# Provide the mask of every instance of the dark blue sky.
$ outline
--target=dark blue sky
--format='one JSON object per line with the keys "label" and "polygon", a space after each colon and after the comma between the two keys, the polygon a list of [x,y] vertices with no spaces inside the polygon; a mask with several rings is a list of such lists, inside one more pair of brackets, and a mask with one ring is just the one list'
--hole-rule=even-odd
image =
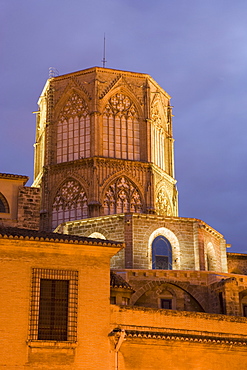
{"label": "dark blue sky", "polygon": [[232,247],[229,251],[247,253],[247,245],[245,241],[247,199],[246,195],[247,181],[246,165],[247,157],[247,0],[241,0],[103,0],[0,0],[0,37],[1,41],[0,76],[1,80],[0,89],[0,171],[33,176],[33,148],[35,129],[35,117],[31,112],[37,110],[36,103],[48,76],[49,67],[56,67],[61,75],[94,66],[101,66],[104,31],[106,35],[106,67],[148,73],[172,96],[176,168],[176,177],[178,181],[180,216],[200,218],[223,234]]}

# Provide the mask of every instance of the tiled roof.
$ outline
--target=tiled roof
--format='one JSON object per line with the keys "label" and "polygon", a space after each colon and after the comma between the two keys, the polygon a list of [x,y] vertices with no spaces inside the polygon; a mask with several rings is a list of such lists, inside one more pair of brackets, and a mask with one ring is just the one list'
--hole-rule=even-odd
{"label": "tiled roof", "polygon": [[24,175],[11,174],[7,173],[0,173],[0,178],[5,179],[22,179],[24,182],[25,180],[25,184],[29,179],[29,177]]}
{"label": "tiled roof", "polygon": [[79,244],[88,244],[95,245],[110,246],[114,246],[123,247],[124,245],[123,243],[115,241],[99,239],[79,236],[62,234],[50,232],[46,232],[34,230],[17,228],[7,227],[0,227],[0,239],[4,238],[15,239],[20,239],[50,242],[59,242]]}
{"label": "tiled roof", "polygon": [[129,289],[133,291],[132,287],[119,275],[111,271],[110,276],[110,286],[113,288],[120,288]]}

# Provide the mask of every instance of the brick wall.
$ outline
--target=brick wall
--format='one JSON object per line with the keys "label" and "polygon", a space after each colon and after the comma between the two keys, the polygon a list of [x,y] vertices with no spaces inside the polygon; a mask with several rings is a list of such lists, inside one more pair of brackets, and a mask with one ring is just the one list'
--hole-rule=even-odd
{"label": "brick wall", "polygon": [[117,327],[122,330],[125,330],[125,339],[120,348],[117,359],[117,364],[120,369],[129,370],[139,370],[164,369],[164,363],[166,368],[181,370],[193,369],[194,370],[216,370],[221,369],[232,370],[247,369],[246,345],[247,327],[247,318],[234,318],[221,315],[213,315],[202,313],[192,313],[167,310],[159,310],[140,308],[122,307],[112,306],[112,313],[111,317],[112,329]]}
{"label": "brick wall", "polygon": [[[115,246],[101,245],[84,245],[80,243],[75,244],[67,242],[34,241],[27,237],[16,240],[16,238],[7,239],[0,237],[0,259],[1,263],[0,278],[2,283],[0,289],[1,302],[0,309],[0,369],[20,369],[24,368],[50,370],[75,370],[79,369],[88,370],[101,370],[110,369],[109,346],[108,334],[110,330],[110,305],[109,301],[110,289],[110,283],[109,264],[110,258],[119,248]],[[37,268],[53,270],[65,270],[78,271],[78,301],[77,324],[77,342],[73,343],[35,341],[28,340],[30,312],[32,269]]]}
{"label": "brick wall", "polygon": [[38,230],[39,229],[40,213],[40,189],[32,187],[20,187],[18,197],[18,227],[23,228]]}

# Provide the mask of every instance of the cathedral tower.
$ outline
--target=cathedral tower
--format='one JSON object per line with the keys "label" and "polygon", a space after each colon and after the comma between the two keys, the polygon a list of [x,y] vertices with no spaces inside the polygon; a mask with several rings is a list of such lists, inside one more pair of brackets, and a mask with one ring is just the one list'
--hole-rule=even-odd
{"label": "cathedral tower", "polygon": [[174,165],[172,127],[172,115],[169,95],[147,74],[136,73],[96,67],[48,79],[38,103],[39,109],[37,117],[35,152],[34,186],[41,187],[42,195],[41,218],[41,229],[52,230],[64,222],[102,216],[127,213],[154,214],[164,216],[178,216],[177,193],[174,176]]}

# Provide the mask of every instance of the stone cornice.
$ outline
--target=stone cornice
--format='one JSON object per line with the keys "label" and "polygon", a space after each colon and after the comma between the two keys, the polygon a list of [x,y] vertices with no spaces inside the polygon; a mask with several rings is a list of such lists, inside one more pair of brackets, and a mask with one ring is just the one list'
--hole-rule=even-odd
{"label": "stone cornice", "polygon": [[203,344],[231,345],[246,346],[247,344],[247,340],[246,336],[242,335],[230,335],[225,333],[209,332],[203,332],[187,331],[171,329],[167,329],[164,331],[155,331],[129,330],[125,330],[126,335],[125,339],[139,339],[137,338],[145,339],[177,341],[192,342]]}

